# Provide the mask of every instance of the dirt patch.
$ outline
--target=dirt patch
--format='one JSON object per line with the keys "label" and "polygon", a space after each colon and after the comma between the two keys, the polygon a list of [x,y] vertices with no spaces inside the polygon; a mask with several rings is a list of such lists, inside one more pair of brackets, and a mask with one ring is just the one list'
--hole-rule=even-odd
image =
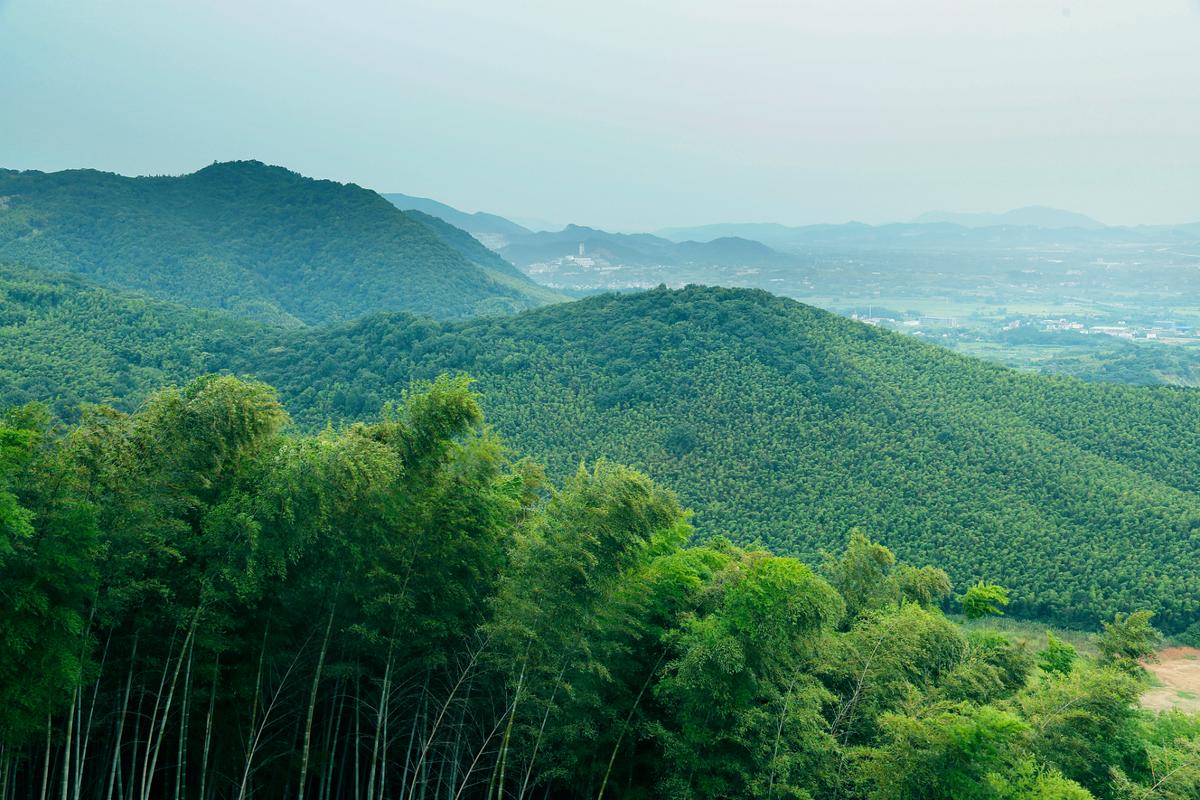
{"label": "dirt patch", "polygon": [[1159,652],[1159,662],[1145,664],[1146,669],[1153,674],[1162,685],[1146,692],[1142,698],[1142,706],[1154,710],[1176,709],[1189,712],[1200,712],[1200,649],[1188,647],[1172,647]]}

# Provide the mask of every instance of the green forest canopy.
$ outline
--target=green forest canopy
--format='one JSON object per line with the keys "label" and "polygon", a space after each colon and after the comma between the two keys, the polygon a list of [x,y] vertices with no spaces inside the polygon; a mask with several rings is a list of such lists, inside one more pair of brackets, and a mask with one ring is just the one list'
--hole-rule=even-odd
{"label": "green forest canopy", "polygon": [[[268,385],[207,375],[182,387],[156,391],[133,415],[94,406],[74,426],[57,426],[38,405],[12,409],[0,423],[0,749],[0,797],[147,798],[159,797],[476,798],[820,798],[834,800],[1068,800],[1196,797],[1200,790],[1200,717],[1138,709],[1146,677],[1137,662],[1158,640],[1146,611],[1114,616],[1097,639],[1098,657],[1086,657],[1052,635],[1040,653],[981,624],[962,628],[941,615],[952,585],[936,566],[897,563],[890,550],[855,531],[817,571],[797,560],[717,538],[689,547],[689,517],[672,494],[634,470],[602,460],[551,483],[534,463],[509,454],[486,425],[467,379],[443,377],[417,388],[372,421],[297,433]],[[1001,588],[979,583],[962,602],[993,614]]]}
{"label": "green forest canopy", "polygon": [[451,234],[407,215],[373,192],[351,184],[312,180],[279,167],[247,161],[215,164],[186,176],[132,178],[85,169],[51,173],[0,170],[0,257],[34,268],[81,273],[106,286],[144,291],[153,296],[279,324],[316,323],[352,319],[375,310],[408,310],[442,318],[519,310],[559,299],[492,254],[479,264]]}
{"label": "green forest canopy", "polygon": [[1175,634],[1194,624],[1200,612],[1200,397],[1186,389],[1087,384],[1006,370],[759,292],[701,288],[593,298],[518,315],[444,324],[402,315],[383,315],[328,329],[285,330],[110,292],[79,280],[0,269],[0,405],[45,399],[69,417],[80,402],[112,402],[131,410],[155,387],[211,371],[252,375],[278,386],[283,404],[302,427],[315,431],[329,421],[368,418],[412,381],[449,373],[470,374],[485,397],[490,421],[513,447],[539,455],[556,481],[571,476],[581,460],[605,458],[632,465],[680,493],[702,538],[721,535],[812,560],[859,525],[911,562],[939,564],[961,585],[987,577],[1011,590],[1009,613],[1087,627],[1135,604],[1153,608],[1160,626]]}

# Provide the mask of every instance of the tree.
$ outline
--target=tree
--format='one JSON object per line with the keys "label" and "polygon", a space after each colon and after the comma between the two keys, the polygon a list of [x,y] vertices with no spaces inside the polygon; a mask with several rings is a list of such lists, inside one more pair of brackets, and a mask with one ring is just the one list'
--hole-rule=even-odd
{"label": "tree", "polygon": [[901,596],[906,600],[916,603],[925,609],[939,605],[951,595],[953,587],[948,574],[943,570],[929,565],[919,568],[912,567],[908,565],[901,565],[896,572],[896,578]]}
{"label": "tree", "polygon": [[1077,658],[1076,649],[1069,643],[1058,638],[1051,631],[1047,631],[1047,646],[1038,653],[1038,666],[1045,672],[1065,675],[1070,673]]}
{"label": "tree", "polygon": [[846,607],[846,619],[851,621],[865,611],[881,608],[897,602],[898,590],[891,574],[895,561],[895,555],[884,545],[870,540],[862,530],[855,528],[850,531],[846,547],[840,556],[826,555],[824,571],[832,585],[844,599]]}
{"label": "tree", "polygon": [[885,738],[880,747],[869,754],[863,770],[872,800],[971,800],[995,797],[994,777],[1012,772],[1018,747],[1029,727],[1013,714],[990,706],[941,703],[918,707],[906,713],[888,714],[881,720]]}
{"label": "tree", "polygon": [[1003,615],[1003,607],[1009,604],[1008,590],[997,584],[980,581],[970,587],[960,599],[964,616],[969,620],[979,619],[990,615]]}
{"label": "tree", "polygon": [[1138,700],[1142,690],[1136,680],[1119,670],[1108,668],[1076,668],[1066,675],[1051,673],[1043,680],[1029,686],[1014,699],[1022,718],[1032,727],[1028,746],[1033,755],[1100,797],[1111,797],[1112,768],[1139,773],[1144,760],[1143,747],[1137,730]]}
{"label": "tree", "polygon": [[1096,640],[1097,646],[1107,660],[1128,666],[1133,665],[1142,660],[1153,658],[1162,640],[1162,636],[1150,623],[1154,612],[1142,610],[1129,613],[1116,612],[1112,621],[1103,623],[1103,630]]}

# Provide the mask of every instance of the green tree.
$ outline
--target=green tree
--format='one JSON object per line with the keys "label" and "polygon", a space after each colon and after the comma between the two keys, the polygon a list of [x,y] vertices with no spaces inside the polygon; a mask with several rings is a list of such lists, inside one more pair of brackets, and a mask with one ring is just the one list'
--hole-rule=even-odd
{"label": "green tree", "polygon": [[885,715],[881,721],[885,739],[879,748],[870,753],[863,769],[865,779],[875,800],[968,800],[997,797],[996,776],[1013,771],[1016,753],[1029,727],[1013,714],[993,707],[943,703],[919,707],[905,714],[893,713]]}
{"label": "green tree", "polygon": [[902,564],[896,571],[896,578],[901,597],[908,601],[916,603],[924,608],[929,608],[939,605],[952,594],[953,587],[950,578],[944,570],[929,565],[917,568]]}
{"label": "green tree", "polygon": [[960,600],[964,616],[969,620],[978,619],[988,616],[997,615],[1003,615],[1003,608],[1009,604],[1008,590],[997,584],[980,581],[970,587]]}
{"label": "green tree", "polygon": [[1150,624],[1154,612],[1142,610],[1129,613],[1117,612],[1112,621],[1103,623],[1103,630],[1096,640],[1097,647],[1107,660],[1128,665],[1133,665],[1142,660],[1154,658],[1163,636]]}
{"label": "green tree", "polygon": [[862,530],[855,528],[850,531],[846,547],[840,556],[826,555],[824,570],[830,582],[845,601],[847,619],[852,620],[866,611],[882,608],[897,601],[898,589],[892,575],[895,559],[894,554],[884,545],[870,540]]}
{"label": "green tree", "polygon": [[1070,673],[1078,656],[1075,648],[1069,643],[1058,638],[1051,631],[1047,631],[1047,646],[1038,653],[1038,665],[1044,672],[1061,674],[1065,675]]}

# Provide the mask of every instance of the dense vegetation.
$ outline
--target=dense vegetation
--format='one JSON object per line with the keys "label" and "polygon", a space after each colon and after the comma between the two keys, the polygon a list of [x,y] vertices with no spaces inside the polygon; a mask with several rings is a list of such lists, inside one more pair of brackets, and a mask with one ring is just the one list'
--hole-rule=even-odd
{"label": "dense vegetation", "polygon": [[[936,567],[898,564],[889,550],[855,531],[819,568],[717,537],[688,548],[689,517],[672,495],[636,471],[600,460],[553,486],[533,463],[510,456],[488,429],[465,379],[441,378],[412,392],[373,421],[297,434],[269,386],[209,375],[153,394],[133,415],[95,406],[71,427],[58,426],[36,405],[9,411],[0,429],[0,798],[529,798],[870,798],[874,800],[1068,800],[1196,797],[1200,789],[1200,719],[1177,713],[1151,714],[1136,707],[1144,676],[1137,663],[1158,643],[1147,612],[1118,615],[1105,625],[1092,659],[1051,635],[1040,653],[980,625],[961,629],[938,610],[953,599],[949,578]],[[958,598],[966,617],[988,617],[1004,607],[1004,587],[980,581]]]}
{"label": "dense vegetation", "polygon": [[144,291],[154,296],[275,323],[310,323],[352,319],[374,310],[411,310],[440,318],[518,310],[545,303],[548,293],[511,269],[496,274],[493,264],[478,264],[447,244],[425,224],[411,218],[374,193],[356,186],[308,179],[284,169],[255,162],[219,163],[182,177],[131,178],[88,170],[47,173],[0,170],[0,257],[35,268],[82,273],[104,285]]}
{"label": "dense vegetation", "polygon": [[680,493],[702,538],[719,535],[810,560],[838,544],[850,527],[861,526],[907,561],[939,564],[959,585],[990,577],[1011,588],[1010,613],[1090,628],[1119,610],[1146,605],[1169,633],[1194,632],[1200,603],[1200,394],[1184,389],[1086,384],[1005,370],[759,292],[705,289],[599,297],[516,316],[445,325],[406,316],[379,316],[331,329],[289,331],[259,327],[249,332],[208,317],[174,318],[183,310],[61,286],[55,292],[12,289],[0,352],[0,404],[52,398],[64,415],[79,401],[117,400],[130,410],[156,384],[214,370],[256,376],[278,386],[285,406],[304,428],[370,416],[410,381],[444,373],[471,373],[486,397],[491,423],[516,448],[539,455],[556,481],[571,476],[581,459],[607,458],[632,465]]}
{"label": "dense vegetation", "polygon": [[462,370],[479,378],[496,428],[522,449],[544,455],[552,475],[568,475],[581,458],[606,457],[634,465],[679,491],[705,534],[726,533],[740,542],[761,541],[781,552],[812,558],[855,525],[862,525],[908,560],[938,562],[961,583],[990,575],[1012,586],[1015,612],[1084,626],[1140,601],[1157,608],[1163,626],[1177,632],[1196,622],[1200,604],[1200,396],[1185,390],[1088,385],[1006,371],[768,295],[743,291],[695,289],[588,300],[522,317],[486,320],[445,328],[403,319],[373,319],[336,331],[305,333],[228,366],[277,382],[298,418],[316,426],[328,419],[366,414],[411,378]]}

